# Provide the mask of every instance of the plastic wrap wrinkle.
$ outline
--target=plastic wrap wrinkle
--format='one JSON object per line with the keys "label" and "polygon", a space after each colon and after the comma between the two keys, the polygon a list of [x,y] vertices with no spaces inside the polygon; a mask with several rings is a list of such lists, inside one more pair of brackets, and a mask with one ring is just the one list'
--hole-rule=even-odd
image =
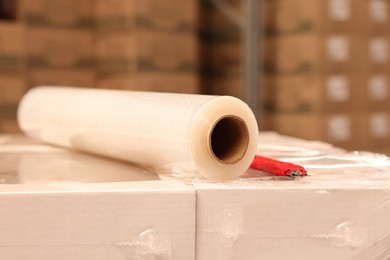
{"label": "plastic wrap wrinkle", "polygon": [[223,181],[235,179],[247,169],[253,159],[256,150],[258,134],[256,121],[249,107],[238,99],[232,97],[141,92],[69,88],[63,87],[41,87],[30,90],[23,98],[18,110],[18,122],[24,132],[31,137],[44,142],[150,166],[160,169],[177,169],[185,165],[181,171],[185,171],[191,164],[191,171],[195,170],[203,176],[212,180]]}
{"label": "plastic wrap wrinkle", "polygon": [[330,151],[335,152],[336,148],[329,144],[323,142],[315,141],[307,141],[293,137],[283,136],[273,132],[261,132],[259,141],[257,149],[257,153],[263,155],[263,156],[276,157],[283,160],[285,156],[288,157],[297,158],[318,156],[326,154]]}
{"label": "plastic wrap wrinkle", "polygon": [[[390,196],[387,196],[377,203],[375,208],[376,210],[380,210],[384,208],[390,208]],[[389,191],[388,190],[384,190],[384,192],[389,193]]]}
{"label": "plastic wrap wrinkle", "polygon": [[344,222],[339,224],[332,230],[328,234],[314,235],[313,237],[330,241],[335,247],[348,247],[354,249],[367,245],[369,240],[368,235],[369,231],[365,227],[353,222],[349,221]]}
{"label": "plastic wrap wrinkle", "polygon": [[13,151],[9,153],[1,153],[0,174],[0,183],[5,184],[17,184],[21,183],[26,184],[60,184],[92,183],[115,182],[150,181],[160,179],[157,174],[142,167],[125,162],[122,162],[75,152],[58,149],[58,151],[43,152],[39,151],[26,151],[22,148],[19,152]]}
{"label": "plastic wrap wrinkle", "polygon": [[264,156],[300,165],[304,167],[308,170],[308,176],[304,178],[296,178],[273,176],[267,173],[250,169],[238,179],[243,183],[255,183],[265,188],[317,189],[318,194],[326,192],[333,192],[337,189],[343,189],[347,188],[356,189],[380,189],[387,193],[389,192],[390,178],[390,159],[387,155],[359,151],[351,152],[338,148],[332,146],[332,145],[316,141],[308,141],[280,135],[272,132],[261,132],[259,136],[259,143],[257,149],[257,155]]}
{"label": "plastic wrap wrinkle", "polygon": [[348,152],[342,149],[334,147],[332,145],[316,141],[307,141],[291,137],[282,136],[272,132],[265,132],[260,134],[260,140],[258,144],[257,151],[259,155],[274,157],[280,160],[296,163],[300,163],[309,168],[339,168],[375,166],[382,167],[390,167],[390,158],[385,155],[361,151]]}
{"label": "plastic wrap wrinkle", "polygon": [[389,248],[390,242],[390,233],[389,233],[384,235],[384,236],[377,240],[372,244],[367,247],[363,252],[357,255],[354,259],[355,260],[379,260],[390,259],[390,246]]}
{"label": "plastic wrap wrinkle", "polygon": [[115,161],[83,154],[68,152],[70,153],[48,154],[26,154],[22,156],[18,166],[18,174],[21,183],[71,183],[116,182],[143,181],[156,180],[160,178],[154,173],[136,165],[132,165],[128,163]]}
{"label": "plastic wrap wrinkle", "polygon": [[122,242],[117,244],[121,249],[125,257],[128,256],[132,259],[139,260],[155,260],[153,259],[165,260],[172,259],[172,246],[169,237],[163,235],[160,231],[153,229],[149,229],[144,231],[137,236],[129,242]]}
{"label": "plastic wrap wrinkle", "polygon": [[[68,243],[70,244],[50,244],[46,245],[32,244],[15,245],[14,247],[23,248],[29,247],[30,248],[56,248],[56,250],[63,250],[66,248],[71,248],[74,250],[78,250],[81,248],[91,248],[96,247],[100,249],[102,248],[106,251],[110,251],[115,257],[112,259],[123,259],[146,260],[165,260],[172,259],[173,252],[172,251],[172,243],[168,236],[163,235],[159,230],[152,229],[148,229],[133,238],[128,242],[99,243],[81,244],[80,243],[76,244]],[[9,245],[4,247],[10,247]]]}
{"label": "plastic wrap wrinkle", "polygon": [[238,240],[243,231],[243,227],[244,215],[241,209],[223,209],[213,216],[213,221],[216,228],[215,230],[205,230],[202,232],[207,232],[218,233],[220,238],[226,246],[228,248],[232,248]]}

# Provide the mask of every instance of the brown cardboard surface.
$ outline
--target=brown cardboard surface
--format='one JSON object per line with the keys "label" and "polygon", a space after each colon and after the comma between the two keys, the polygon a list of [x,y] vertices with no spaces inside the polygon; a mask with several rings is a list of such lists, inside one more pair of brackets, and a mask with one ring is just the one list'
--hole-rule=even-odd
{"label": "brown cardboard surface", "polygon": [[[208,0],[199,0],[200,9],[200,13],[199,26],[202,32],[207,33],[213,33],[217,31],[221,32],[225,30],[233,30],[239,26],[231,19],[218,9],[212,1]],[[243,2],[236,0],[226,0],[225,2],[237,16],[243,14]]]}
{"label": "brown cardboard surface", "polygon": [[365,141],[361,138],[365,135],[365,131],[362,127],[362,123],[364,119],[359,113],[326,113],[322,114],[316,113],[280,113],[278,114],[269,115],[273,130],[281,134],[287,135],[309,140],[318,140],[325,141],[343,148],[354,150],[361,150],[366,146]]}
{"label": "brown cardboard surface", "polygon": [[265,82],[263,92],[271,92],[273,95],[267,95],[273,99],[268,100],[266,110],[273,112],[293,112],[297,113],[314,112],[340,112],[355,111],[358,107],[358,91],[356,87],[358,81],[352,74],[325,74],[323,75],[315,74],[304,75],[268,76]]}
{"label": "brown cardboard surface", "polygon": [[362,114],[362,118],[364,118],[366,127],[367,135],[366,144],[368,149],[374,151],[378,150],[382,150],[390,148],[390,110],[381,110],[383,111],[378,111]]}
{"label": "brown cardboard surface", "polygon": [[17,107],[20,100],[24,94],[27,90],[27,85],[26,83],[25,74],[12,73],[5,74],[0,72],[0,132],[11,133],[20,133],[20,130],[18,126],[16,121],[17,113]]}
{"label": "brown cardboard surface", "polygon": [[28,87],[33,87],[42,85],[46,85],[57,86],[55,85],[64,86],[89,87],[94,87],[95,83],[95,72],[91,70],[81,70],[83,71],[75,70],[46,70],[33,70],[29,71],[28,82]]}
{"label": "brown cardboard surface", "polygon": [[356,77],[361,78],[357,86],[359,91],[358,100],[359,109],[363,111],[367,111],[390,110],[390,74],[378,72],[379,73],[365,74]]}
{"label": "brown cardboard surface", "polygon": [[66,30],[46,28],[28,28],[27,35],[28,44],[27,46],[28,52],[29,68],[34,69],[91,69],[93,66],[93,35],[91,31],[73,30]]}
{"label": "brown cardboard surface", "polygon": [[92,29],[92,5],[95,0],[23,0],[19,0],[19,16],[28,26],[37,27],[50,27],[80,29]]}
{"label": "brown cardboard surface", "polygon": [[97,81],[97,88],[117,89],[147,91],[166,92],[189,93],[194,94],[199,93],[199,84],[197,75],[189,73],[168,73],[146,72],[132,74],[118,73],[100,77]]}
{"label": "brown cardboard surface", "polygon": [[19,74],[1,74],[0,72],[0,104],[17,104],[23,95],[27,90],[27,83],[25,78],[25,74],[17,75]]}
{"label": "brown cardboard surface", "polygon": [[16,119],[17,115],[17,110],[18,104],[16,103],[0,103],[0,121],[13,121]]}
{"label": "brown cardboard surface", "polygon": [[234,75],[234,76],[229,77],[217,78],[209,78],[205,79],[203,85],[202,83],[203,91],[204,92],[208,94],[219,95],[228,95],[236,97],[242,99],[244,98],[244,87],[243,82],[240,78],[240,77]]}
{"label": "brown cardboard surface", "polygon": [[214,42],[204,43],[202,47],[202,58],[201,56],[203,73],[208,76],[233,76],[238,77],[240,74],[240,61],[241,49],[240,44],[238,39],[232,40],[218,42]]}
{"label": "brown cardboard surface", "polygon": [[114,34],[108,34],[97,39],[96,47],[97,65],[99,70],[103,72],[122,71],[155,71],[178,72],[186,72],[195,71],[197,66],[197,39],[192,35],[171,34],[156,32],[138,31],[132,35],[120,33]]}
{"label": "brown cardboard surface", "polygon": [[[348,33],[357,32],[361,31],[361,17],[366,7],[362,2],[366,0],[313,0],[309,1],[303,0],[270,0],[268,1],[261,1],[263,13],[259,16],[262,22],[264,32],[268,35],[288,35],[300,33],[314,32],[319,33]],[[228,32],[235,29],[238,26],[210,3],[202,5],[202,20],[201,27],[203,31],[220,32],[218,33]],[[243,14],[243,9],[240,1],[231,0],[227,2],[237,14]]]}
{"label": "brown cardboard surface", "polygon": [[[355,73],[363,71],[364,52],[362,49],[362,38],[352,34],[329,34],[307,33],[282,36],[269,37],[264,40],[262,44],[262,61],[264,65],[264,71],[268,74],[286,75],[312,73]],[[239,67],[240,63],[240,45],[238,40],[226,40],[217,42],[204,44],[205,48],[202,59],[207,74],[222,75],[238,75],[240,71]]]}
{"label": "brown cardboard surface", "polygon": [[25,32],[24,27],[21,23],[5,22],[0,21],[0,71],[7,71],[11,72],[14,71],[22,71],[25,67],[25,55],[26,51],[25,44]]}
{"label": "brown cardboard surface", "polygon": [[11,133],[9,134],[21,133],[21,130],[18,125],[16,118],[11,118],[13,119],[7,118],[1,118],[0,121],[0,133]]}
{"label": "brown cardboard surface", "polygon": [[[207,94],[218,95],[228,95],[236,97],[240,99],[245,100],[245,96],[244,81],[239,76],[233,75],[226,77],[217,77],[205,78],[202,83],[202,89],[203,93]],[[263,82],[262,85],[263,89],[259,88],[258,90],[259,100],[261,100],[261,104],[266,108],[269,102],[273,100],[273,93],[269,91],[268,84]],[[268,79],[265,79],[266,83]]]}
{"label": "brown cardboard surface", "polygon": [[131,0],[96,0],[94,6],[94,13],[97,29],[102,32],[107,31],[127,30],[131,32],[138,29],[143,29],[157,31],[184,33],[191,33],[195,32],[197,21],[197,1],[193,0],[184,1],[180,0],[163,1],[157,0],[145,0],[141,1]]}
{"label": "brown cardboard surface", "polygon": [[347,33],[355,32],[360,30],[359,26],[360,14],[362,10],[362,5],[361,0],[314,0],[310,1],[302,0],[278,0],[276,6],[275,20],[272,28],[268,30],[276,34],[292,34],[302,32],[307,32],[334,33],[338,32],[343,33]]}
{"label": "brown cardboard surface", "polygon": [[321,35],[314,33],[312,34],[302,34],[280,37],[275,37],[265,40],[269,42],[265,44],[264,60],[266,72],[276,74],[315,73],[349,73],[358,71],[358,65],[362,58],[359,49],[359,42],[356,36],[349,34],[335,34]]}
{"label": "brown cardboard surface", "polygon": [[358,42],[361,47],[360,47],[362,55],[362,60],[360,64],[359,63],[360,71],[367,73],[390,73],[390,34],[382,33],[372,33],[367,35],[362,35]]}
{"label": "brown cardboard surface", "polygon": [[360,26],[361,24],[360,30],[367,33],[371,33],[373,32],[378,33],[382,33],[387,34],[390,26],[390,2],[387,0],[360,0],[362,3],[362,10],[360,14],[361,19]]}

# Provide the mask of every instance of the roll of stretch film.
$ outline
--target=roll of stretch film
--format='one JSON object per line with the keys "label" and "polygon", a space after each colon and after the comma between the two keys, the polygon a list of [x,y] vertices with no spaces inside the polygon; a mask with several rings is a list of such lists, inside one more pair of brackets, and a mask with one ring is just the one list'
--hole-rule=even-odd
{"label": "roll of stretch film", "polygon": [[234,97],[126,91],[46,86],[32,89],[23,97],[18,110],[18,121],[21,128],[28,136],[47,143],[153,167],[160,167],[184,163],[189,164],[206,178],[217,181],[223,181],[235,179],[247,169],[255,156],[258,134],[257,122],[251,110],[245,103]]}

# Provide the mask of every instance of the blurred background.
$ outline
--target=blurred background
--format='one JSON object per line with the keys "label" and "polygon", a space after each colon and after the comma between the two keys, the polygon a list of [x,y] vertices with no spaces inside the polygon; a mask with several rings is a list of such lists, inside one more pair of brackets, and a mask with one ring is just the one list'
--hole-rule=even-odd
{"label": "blurred background", "polygon": [[17,105],[21,97],[29,88],[39,85],[55,85],[151,91],[232,95],[247,101],[251,98],[251,106],[258,118],[260,130],[273,130],[279,133],[311,140],[322,140],[350,150],[366,150],[390,154],[390,58],[389,47],[390,33],[389,0],[156,0],[0,0],[0,132],[9,133],[19,132],[16,120]]}

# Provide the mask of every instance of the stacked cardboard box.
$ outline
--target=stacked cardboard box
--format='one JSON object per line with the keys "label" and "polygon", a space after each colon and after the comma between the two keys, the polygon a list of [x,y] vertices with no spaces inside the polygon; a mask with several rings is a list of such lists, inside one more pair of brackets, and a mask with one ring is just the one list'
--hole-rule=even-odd
{"label": "stacked cardboard box", "polygon": [[0,2],[0,20],[5,19],[7,23],[0,22],[0,108],[1,117],[8,117],[7,122],[1,120],[2,129],[7,128],[7,133],[16,130],[16,106],[20,98],[27,89],[39,85],[60,85],[82,87],[91,87],[153,91],[161,91],[195,93],[199,92],[197,69],[198,65],[196,28],[197,22],[197,2],[193,0],[189,1],[173,0],[168,1],[150,0],[142,1],[126,0],[8,0]]}
{"label": "stacked cardboard box", "polygon": [[385,29],[382,31],[368,34],[365,42],[364,43],[366,52],[365,56],[366,58],[363,62],[366,68],[365,72],[362,75],[362,87],[360,88],[361,94],[361,109],[364,111],[366,135],[367,137],[366,148],[373,151],[386,153],[390,154],[390,120],[389,116],[390,112],[390,98],[389,94],[390,90],[390,77],[390,32]]}
{"label": "stacked cardboard box", "polygon": [[24,28],[22,24],[10,21],[5,21],[0,19],[0,132],[15,132],[19,131],[16,122],[16,107],[21,97],[27,89],[26,82],[24,78],[26,66],[25,57],[25,51]]}
{"label": "stacked cardboard box", "polygon": [[193,93],[198,93],[197,60],[197,42],[196,33],[197,4],[195,0],[186,1],[176,0],[165,1],[153,0],[138,1],[132,0],[95,0],[94,12],[96,25],[96,39],[95,52],[97,60],[98,77],[97,86],[104,88],[129,89],[133,90]]}
{"label": "stacked cardboard box", "polygon": [[19,0],[19,17],[26,26],[27,55],[28,63],[28,84],[30,88],[39,85],[65,85],[93,87],[95,74],[94,68],[92,18],[92,8],[93,0],[85,0],[81,1],[73,0]]}
{"label": "stacked cardboard box", "polygon": [[[242,81],[240,77],[240,64],[239,60],[240,56],[239,32],[238,25],[219,10],[211,0],[202,0],[200,3],[200,36],[202,47],[200,51],[201,80],[202,92],[207,94],[226,95],[231,95],[239,98],[243,98]],[[241,1],[233,0],[225,1],[229,6],[233,10],[240,16],[242,13]]]}
{"label": "stacked cardboard box", "polygon": [[[261,129],[272,130],[302,138],[323,140],[349,149],[390,150],[390,134],[386,134],[390,128],[387,114],[390,108],[389,80],[390,70],[390,34],[388,30],[390,23],[388,0],[316,0],[312,1],[298,0],[262,0],[261,29],[265,37],[262,40],[262,60],[263,70],[261,110],[263,120],[260,124]],[[203,53],[203,79],[206,92],[217,94],[228,94],[243,98],[243,84],[240,78],[240,57],[239,28],[209,1],[204,1],[203,10],[202,38],[205,49]],[[227,1],[237,14],[244,14],[240,1],[231,0]]]}
{"label": "stacked cardboard box", "polygon": [[[227,0],[223,1],[229,8],[234,16],[233,20],[218,8],[214,1],[210,0],[200,0],[201,11],[200,36],[202,46],[200,54],[202,89],[203,93],[221,95],[231,95],[243,99],[245,94],[244,87],[242,60],[243,52],[245,46],[241,40],[240,24],[239,20],[245,16],[245,9],[243,5],[245,2],[238,0]],[[260,1],[259,19],[262,24],[272,24],[273,15],[276,1],[272,0]],[[268,93],[264,92],[259,96],[264,96],[268,96]],[[264,102],[265,97],[261,100]]]}
{"label": "stacked cardboard box", "polygon": [[[274,78],[273,95],[270,117],[271,127],[282,133],[304,138],[324,140],[349,149],[365,149],[383,151],[390,146],[390,133],[387,133],[389,126],[387,115],[389,108],[386,95],[388,91],[387,80],[390,71],[389,42],[388,24],[389,4],[387,0],[364,0],[356,1],[340,0],[314,1],[290,0],[279,0],[274,27],[267,29],[276,35],[267,41],[273,41],[271,55],[265,59],[266,72]],[[383,148],[378,147],[379,143]]]}

